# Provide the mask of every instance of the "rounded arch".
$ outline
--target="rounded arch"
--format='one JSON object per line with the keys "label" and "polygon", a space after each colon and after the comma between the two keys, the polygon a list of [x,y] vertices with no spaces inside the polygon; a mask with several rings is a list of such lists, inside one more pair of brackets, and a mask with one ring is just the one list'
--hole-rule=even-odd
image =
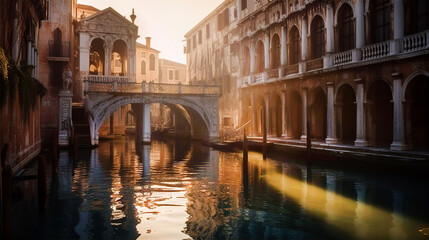
{"label": "rounded arch", "polygon": [[[155,69],[155,64],[156,58],[155,60],[155,56],[152,52],[152,54],[150,54],[149,61],[149,66],[150,64],[149,69],[152,71],[156,70]],[[202,58],[201,61],[202,63]]]}
{"label": "rounded arch", "polygon": [[392,96],[393,92],[393,87],[389,81],[383,78],[377,78],[369,82],[365,91],[364,96],[365,101],[367,101],[368,97],[368,93],[372,85],[380,81],[387,85],[389,88],[391,96]]}
{"label": "rounded arch", "polygon": [[325,28],[324,19],[320,15],[316,14],[313,18],[310,25],[310,37],[311,55],[313,59],[316,59],[322,57],[325,53],[326,44],[325,33]]}
{"label": "rounded arch", "polygon": [[341,0],[341,1],[338,5],[338,6],[335,11],[334,16],[334,25],[335,27],[338,26],[338,18],[339,10],[346,5],[347,5],[352,9],[353,17],[354,18],[356,18],[356,12],[353,3],[349,0]]}
{"label": "rounded arch", "polygon": [[406,95],[405,97],[406,91],[406,90],[411,81],[413,80],[420,75],[424,76],[429,77],[429,72],[421,70],[419,70],[410,74],[406,79],[403,84],[401,96],[402,96],[402,100],[405,101],[406,99]]}
{"label": "rounded arch", "polygon": [[286,118],[287,134],[288,138],[295,139],[300,139],[302,135],[302,97],[299,91],[297,90],[289,90],[286,97],[286,110],[285,108],[286,114]]}
{"label": "rounded arch", "polygon": [[403,89],[404,93],[403,100],[404,118],[405,142],[409,148],[425,150],[429,149],[429,127],[427,123],[429,122],[429,97],[426,95],[429,91],[429,75],[421,72],[416,74],[411,74],[404,84]]}
{"label": "rounded arch", "polygon": [[265,65],[265,52],[264,43],[262,40],[258,40],[256,44],[255,64],[256,66],[256,73],[260,73],[264,71]]}
{"label": "rounded arch", "polygon": [[385,147],[389,147],[393,140],[393,111],[392,94],[392,90],[390,86],[385,80],[377,79],[370,84],[366,92],[365,100],[367,104],[365,109],[366,123],[366,132],[367,138],[370,144],[374,146]]}
{"label": "rounded arch", "polygon": [[357,119],[356,97],[355,90],[349,83],[344,83],[338,87],[335,97],[335,109],[336,137],[338,139],[343,143],[349,144],[353,144],[356,138],[356,123]]}
{"label": "rounded arch", "polygon": [[115,75],[124,76],[128,73],[128,46],[127,42],[120,38],[117,38],[113,43],[111,59],[111,73]]}
{"label": "rounded arch", "polygon": [[344,81],[340,82],[336,87],[335,90],[335,96],[334,96],[336,100],[339,91],[340,89],[341,88],[345,86],[346,85],[352,88],[354,93],[356,92],[356,88],[355,84],[349,83],[351,82]]}
{"label": "rounded arch", "polygon": [[89,65],[90,75],[104,75],[106,74],[105,63],[105,51],[104,46],[105,48],[105,43],[104,39],[98,37],[93,39],[92,38],[90,45],[90,54]]}
{"label": "rounded arch", "polygon": [[145,60],[142,60],[141,63],[141,75],[146,75],[146,64]]}
{"label": "rounded arch", "polygon": [[[200,129],[198,133],[202,133],[204,138],[208,138],[217,134],[218,132],[216,119],[210,111],[214,111],[213,109],[209,110],[205,107],[190,99],[178,98],[173,99],[160,96],[153,96],[149,97],[141,96],[118,96],[109,99],[98,104],[90,110],[93,124],[91,131],[94,131],[93,135],[97,135],[100,128],[105,119],[113,113],[119,108],[128,104],[143,104],[160,103],[168,106],[172,104],[179,105],[186,109],[193,120],[192,127],[192,131],[197,128]],[[88,99],[86,103],[87,107],[95,106]]]}
{"label": "rounded arch", "polygon": [[280,64],[281,50],[281,44],[279,35],[276,33],[272,36],[271,40],[270,59],[270,67],[271,69],[275,69],[279,67],[281,63]]}
{"label": "rounded arch", "polygon": [[245,46],[246,47],[243,47],[243,56],[242,63],[243,61],[242,75],[244,76],[248,76],[250,73],[250,52],[249,47]]}
{"label": "rounded arch", "polygon": [[308,117],[310,123],[312,136],[310,137],[317,140],[325,140],[327,135],[326,128],[327,130],[327,100],[325,90],[319,86],[312,89],[309,94],[309,110],[310,114]]}
{"label": "rounded arch", "polygon": [[335,34],[335,38],[337,49],[340,52],[349,50],[355,48],[355,28],[354,13],[353,9],[351,5],[347,3],[343,3],[341,7],[338,8],[335,18],[335,25],[337,29]]}
{"label": "rounded arch", "polygon": [[282,100],[281,95],[280,95],[276,92],[274,92],[269,95],[271,95],[269,103],[270,103],[269,110],[269,120],[270,118],[269,127],[269,133],[272,135],[280,138],[283,132],[282,115],[282,105],[283,107]]}
{"label": "rounded arch", "polygon": [[321,13],[317,13],[313,15],[311,19],[311,21],[310,21],[308,26],[311,26],[313,24],[314,20],[320,17],[321,21],[322,19],[323,25],[325,22],[325,18]]}
{"label": "rounded arch", "polygon": [[289,47],[288,51],[289,59],[289,64],[292,65],[296,64],[299,62],[301,53],[300,50],[301,48],[300,43],[301,39],[300,37],[299,28],[295,25],[290,28],[288,36]]}

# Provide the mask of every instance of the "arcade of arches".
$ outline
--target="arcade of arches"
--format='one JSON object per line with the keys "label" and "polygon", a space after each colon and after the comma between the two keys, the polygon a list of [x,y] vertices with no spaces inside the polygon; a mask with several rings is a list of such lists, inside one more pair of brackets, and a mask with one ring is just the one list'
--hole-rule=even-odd
{"label": "arcade of arches", "polygon": [[387,148],[394,150],[404,150],[408,149],[425,150],[429,149],[429,128],[427,124],[429,120],[429,96],[425,93],[429,92],[429,72],[418,71],[411,74],[406,78],[399,75],[392,74],[392,81],[377,78],[370,81],[357,80],[353,81],[341,81],[336,85],[329,81],[325,86],[319,84],[313,87],[303,87],[292,81],[283,85],[261,86],[242,90],[241,115],[242,125],[250,121],[246,129],[250,137],[262,137],[262,111],[265,111],[267,135],[274,140],[305,140],[307,136],[307,119],[310,124],[311,138],[316,142],[331,144],[338,144]]}
{"label": "arcade of arches", "polygon": [[89,72],[90,75],[97,75],[120,76],[127,76],[128,68],[128,51],[127,44],[121,39],[116,40],[113,44],[111,49],[106,46],[106,42],[100,38],[96,38],[91,41],[90,49]]}

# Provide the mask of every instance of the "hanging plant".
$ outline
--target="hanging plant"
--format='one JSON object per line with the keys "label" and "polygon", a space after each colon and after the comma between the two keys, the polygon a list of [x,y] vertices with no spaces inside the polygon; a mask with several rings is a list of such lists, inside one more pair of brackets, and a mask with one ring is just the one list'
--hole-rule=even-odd
{"label": "hanging plant", "polygon": [[2,48],[0,48],[0,110],[6,103],[7,92],[8,80],[8,60]]}

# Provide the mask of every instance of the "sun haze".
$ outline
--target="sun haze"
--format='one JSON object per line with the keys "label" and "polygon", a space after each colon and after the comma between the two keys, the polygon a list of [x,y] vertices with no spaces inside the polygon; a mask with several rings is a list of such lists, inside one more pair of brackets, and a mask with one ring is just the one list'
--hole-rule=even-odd
{"label": "sun haze", "polygon": [[139,28],[139,37],[136,42],[145,43],[145,37],[152,37],[151,46],[162,52],[159,57],[183,63],[186,63],[186,57],[183,51],[184,41],[184,34],[193,28],[199,22],[219,5],[224,0],[78,0],[79,4],[91,5],[101,10],[111,7],[129,19],[133,8],[137,17],[135,23]]}

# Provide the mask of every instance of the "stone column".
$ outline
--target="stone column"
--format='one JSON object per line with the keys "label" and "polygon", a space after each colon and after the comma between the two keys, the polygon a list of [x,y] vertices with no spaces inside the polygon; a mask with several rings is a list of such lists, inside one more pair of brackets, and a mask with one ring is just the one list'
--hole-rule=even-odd
{"label": "stone column", "polygon": [[327,4],[327,10],[326,8],[327,13],[326,20],[326,37],[327,41],[326,50],[327,53],[333,53],[334,51],[334,27],[333,29],[334,21],[334,16],[333,9],[331,4]]}
{"label": "stone column", "polygon": [[308,103],[308,90],[307,88],[303,88],[302,91],[302,134],[301,139],[302,141],[306,141],[307,137],[307,121]]}
{"label": "stone column", "polygon": [[236,4],[237,8],[236,11],[237,9],[237,20],[240,20],[241,18],[241,13],[242,9],[241,0],[236,0]]}
{"label": "stone column", "polygon": [[394,39],[400,39],[404,37],[404,11],[403,0],[394,0],[393,8],[394,14],[393,20],[394,32]]}
{"label": "stone column", "polygon": [[109,76],[111,75],[111,62],[112,48],[106,44],[105,43],[104,50],[105,54],[104,75]]}
{"label": "stone column", "polygon": [[265,66],[265,70],[268,70],[270,67],[270,37],[269,33],[265,33],[264,48],[264,54],[265,62],[264,60]]}
{"label": "stone column", "polygon": [[287,65],[287,34],[286,32],[287,30],[285,26],[282,26],[281,29],[281,65],[283,66]]}
{"label": "stone column", "polygon": [[304,19],[302,19],[302,26],[301,43],[301,55],[302,61],[303,61],[307,60],[308,48],[307,28],[307,21],[304,17]]}
{"label": "stone column", "polygon": [[284,138],[288,138],[287,129],[287,125],[286,121],[287,119],[286,113],[287,115],[286,108],[286,99],[287,95],[286,94],[286,90],[282,90],[282,122],[283,132],[281,137]]}
{"label": "stone column", "polygon": [[86,33],[81,33],[80,36],[80,44],[79,51],[80,49],[79,58],[80,58],[79,63],[79,70],[82,72],[89,73],[90,55],[90,45],[89,47],[90,41],[90,36]]}
{"label": "stone column", "polygon": [[357,112],[356,117],[357,115],[356,124],[356,135],[355,146],[360,147],[364,147],[368,145],[368,144],[366,140],[365,118],[364,113],[365,115],[364,102],[364,81],[361,79],[357,79],[353,80],[355,81],[357,85],[356,92],[356,110]]}
{"label": "stone column", "polygon": [[364,20],[365,22],[364,13],[364,0],[357,0],[356,9],[356,48],[360,48],[364,47],[365,43],[365,25]]}
{"label": "stone column", "polygon": [[333,82],[328,82],[327,85],[327,134],[326,143],[331,144],[333,144],[337,142],[336,138],[335,125],[335,111],[334,102],[335,104],[334,95],[334,87]]}
{"label": "stone column", "polygon": [[249,40],[251,41],[250,48],[250,73],[253,74],[255,73],[255,42],[253,40]]}
{"label": "stone column", "polygon": [[59,117],[58,142],[59,146],[69,146],[69,141],[71,132],[70,131],[70,122],[72,118],[72,100],[73,94],[70,93],[70,91],[60,91],[59,96],[59,112],[60,116]]}
{"label": "stone column", "polygon": [[146,143],[150,143],[151,139],[151,131],[150,112],[150,104],[144,104],[143,107],[143,142]]}
{"label": "stone column", "polygon": [[394,111],[393,118],[394,116],[393,123],[393,142],[391,145],[391,150],[397,150],[401,151],[406,149],[404,138],[404,116],[403,112],[402,89],[402,73],[392,73],[393,83],[393,95]]}

